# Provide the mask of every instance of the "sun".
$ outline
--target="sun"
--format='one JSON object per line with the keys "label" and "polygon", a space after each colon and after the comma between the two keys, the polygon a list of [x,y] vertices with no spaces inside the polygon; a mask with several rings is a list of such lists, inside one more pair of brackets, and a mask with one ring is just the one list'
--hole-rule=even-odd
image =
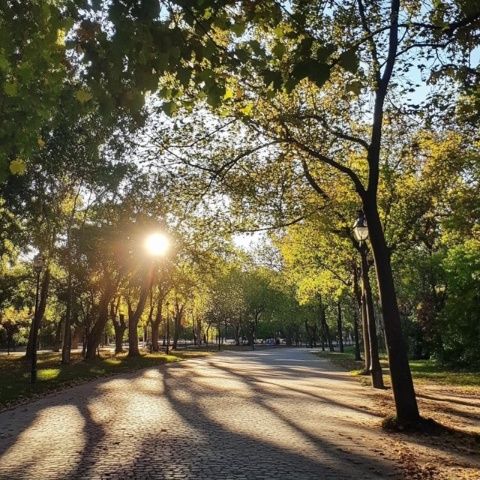
{"label": "sun", "polygon": [[170,246],[170,242],[168,238],[165,234],[161,233],[152,233],[145,238],[144,246],[148,254],[152,256],[164,256],[167,252]]}

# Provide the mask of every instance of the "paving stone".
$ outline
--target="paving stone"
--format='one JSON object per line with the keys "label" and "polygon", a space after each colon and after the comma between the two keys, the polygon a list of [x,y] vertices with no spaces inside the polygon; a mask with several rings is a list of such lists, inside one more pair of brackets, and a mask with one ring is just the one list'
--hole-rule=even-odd
{"label": "paving stone", "polygon": [[226,352],[213,356],[95,381],[39,400],[29,405],[0,413],[0,480],[37,478],[43,480],[109,479],[236,480],[302,479],[369,480],[402,477],[393,460],[374,452],[387,440],[378,428],[379,418],[375,416],[375,410],[356,381],[304,349],[274,348],[252,352]]}

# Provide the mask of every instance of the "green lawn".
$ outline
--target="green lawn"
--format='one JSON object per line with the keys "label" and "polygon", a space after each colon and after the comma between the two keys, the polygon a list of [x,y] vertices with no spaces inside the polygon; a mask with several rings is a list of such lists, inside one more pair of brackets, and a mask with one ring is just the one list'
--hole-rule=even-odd
{"label": "green lawn", "polygon": [[[468,387],[480,387],[480,371],[458,369],[451,367],[442,365],[432,360],[410,360],[410,365],[413,377],[417,381],[422,381],[440,384],[444,384]],[[356,362],[354,359],[354,351],[352,347],[346,347],[345,353],[333,352],[318,352],[319,356],[328,358],[333,363],[347,370],[351,371],[354,376],[360,374],[364,366],[363,362]],[[388,363],[386,357],[382,355],[381,362],[386,379],[388,382]]]}
{"label": "green lawn", "polygon": [[185,358],[208,355],[205,351],[176,351],[168,356],[162,353],[147,353],[137,358],[128,358],[126,354],[114,355],[107,351],[101,353],[101,358],[89,362],[83,361],[79,353],[72,354],[72,363],[68,365],[60,365],[60,353],[43,353],[38,355],[38,379],[35,385],[30,385],[30,364],[24,360],[22,356],[0,354],[0,408],[43,393],[60,389],[96,378],[179,361]]}

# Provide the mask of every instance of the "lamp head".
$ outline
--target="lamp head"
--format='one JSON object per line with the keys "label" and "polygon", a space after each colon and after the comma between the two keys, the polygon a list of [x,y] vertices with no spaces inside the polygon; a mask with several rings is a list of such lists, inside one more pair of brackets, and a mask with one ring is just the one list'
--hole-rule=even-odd
{"label": "lamp head", "polygon": [[361,209],[358,212],[358,217],[355,222],[353,226],[353,233],[355,240],[359,242],[363,242],[367,240],[369,235],[368,227],[364,213]]}
{"label": "lamp head", "polygon": [[33,268],[36,273],[40,273],[42,270],[44,266],[44,260],[42,255],[41,254],[37,254],[34,258],[33,263]]}

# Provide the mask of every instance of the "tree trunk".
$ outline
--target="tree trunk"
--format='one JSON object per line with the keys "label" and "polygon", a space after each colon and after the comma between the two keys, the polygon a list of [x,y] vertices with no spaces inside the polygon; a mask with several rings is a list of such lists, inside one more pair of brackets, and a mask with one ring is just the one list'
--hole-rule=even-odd
{"label": "tree trunk", "polygon": [[199,316],[196,323],[196,333],[198,347],[202,345],[202,321],[201,316]]}
{"label": "tree trunk", "polygon": [[160,294],[157,304],[157,308],[154,320],[151,322],[152,336],[151,340],[152,346],[152,352],[159,352],[159,328],[162,321],[162,308],[163,298]]}
{"label": "tree trunk", "polygon": [[129,317],[128,324],[128,345],[129,343],[128,356],[131,357],[135,357],[140,356],[140,352],[138,342],[138,323],[134,317]]}
{"label": "tree trunk", "polygon": [[47,268],[41,283],[38,306],[36,314],[32,320],[26,352],[25,359],[31,360],[33,353],[33,338],[35,335],[38,339],[38,333],[41,327],[42,322],[44,314],[46,309],[50,279],[50,272],[49,268]]}
{"label": "tree trunk", "polygon": [[370,370],[371,360],[371,356],[370,339],[368,322],[367,307],[367,300],[364,292],[362,292],[361,299],[361,309],[362,325],[364,345],[364,372],[367,376]]}
{"label": "tree trunk", "polygon": [[181,326],[181,321],[183,317],[184,307],[186,305],[179,305],[177,301],[175,307],[174,320],[174,324],[173,343],[172,347],[174,351],[175,350],[177,349],[178,342]]}
{"label": "tree trunk", "polygon": [[174,325],[173,340],[172,349],[175,350],[177,349],[178,342],[180,330],[180,318],[178,314],[179,313],[175,313],[174,318]]}
{"label": "tree trunk", "polygon": [[333,352],[334,348],[330,332],[328,325],[326,321],[325,306],[322,304],[320,307],[320,322],[323,334],[325,338],[329,348],[329,351]]}
{"label": "tree trunk", "polygon": [[375,198],[364,197],[364,211],[366,216],[375,263],[380,299],[383,313],[392,385],[396,408],[397,419],[401,424],[415,423],[420,419],[411,373],[408,361],[407,350],[402,332],[392,270],[390,260],[390,256],[378,212]]}
{"label": "tree trunk", "polygon": [[128,324],[128,329],[129,335],[128,340],[129,346],[128,357],[135,357],[140,356],[138,341],[138,324],[146,304],[151,286],[151,281],[152,269],[149,269],[145,282],[142,287],[140,294],[138,303],[134,313],[129,315]]}
{"label": "tree trunk", "polygon": [[234,325],[234,330],[235,344],[236,346],[240,346],[240,326],[241,325],[238,324]]}
{"label": "tree trunk", "polygon": [[85,354],[85,360],[94,360],[97,356],[97,351],[100,343],[104,328],[108,320],[108,302],[101,302],[105,304],[99,306],[99,310],[97,320],[91,330],[88,334],[87,341],[87,346]]}
{"label": "tree trunk", "polygon": [[115,352],[116,354],[124,352],[123,347],[123,340],[126,328],[127,328],[126,323],[122,324],[124,325],[114,324],[115,338]]}
{"label": "tree trunk", "polygon": [[152,336],[151,340],[152,344],[152,352],[157,352],[160,350],[159,345],[159,327],[161,322],[160,321],[154,320],[151,325],[152,331]]}
{"label": "tree trunk", "polygon": [[341,353],[344,353],[343,337],[342,326],[342,313],[341,306],[340,302],[337,302],[337,313],[338,311],[337,320],[337,325],[339,341],[339,349]]}
{"label": "tree trunk", "polygon": [[125,332],[127,327],[124,314],[119,314],[119,319],[117,323],[117,321],[113,321],[114,330],[115,334],[115,353],[117,354],[123,352],[123,340]]}
{"label": "tree trunk", "polygon": [[72,305],[73,298],[72,285],[72,280],[71,265],[68,266],[69,270],[67,284],[67,293],[66,310],[65,317],[64,334],[62,350],[62,357],[61,364],[70,364],[71,352],[72,336],[71,327]]}
{"label": "tree trunk", "polygon": [[377,326],[375,320],[375,313],[373,301],[372,289],[370,285],[370,278],[368,274],[369,269],[366,246],[362,246],[361,250],[362,268],[362,282],[364,291],[367,320],[368,330],[368,338],[370,345],[370,360],[369,371],[372,377],[372,386],[375,388],[385,388],[383,382],[382,368],[380,365],[380,359],[378,351],[378,343]]}
{"label": "tree trunk", "polygon": [[353,321],[354,333],[355,355],[355,360],[357,361],[361,361],[360,346],[359,338],[358,317],[358,312],[354,305],[353,312]]}
{"label": "tree trunk", "polygon": [[55,352],[59,352],[61,347],[62,342],[61,340],[63,335],[62,334],[62,328],[64,323],[64,319],[62,318],[61,318],[56,327],[55,332],[54,344],[53,351]]}
{"label": "tree trunk", "polygon": [[370,348],[370,361],[369,370],[372,380],[372,386],[375,388],[383,389],[384,385],[382,371],[379,359],[378,340],[374,310],[373,297],[371,289],[369,274],[369,269],[366,246],[362,246],[361,250],[362,270],[362,282],[364,291],[368,329],[368,333]]}
{"label": "tree trunk", "polygon": [[109,284],[102,294],[98,305],[97,314],[97,319],[95,323],[88,333],[86,345],[87,344],[85,355],[85,360],[92,360],[96,358],[98,348],[100,344],[105,327],[109,316],[108,307],[110,302],[116,291],[116,284]]}

